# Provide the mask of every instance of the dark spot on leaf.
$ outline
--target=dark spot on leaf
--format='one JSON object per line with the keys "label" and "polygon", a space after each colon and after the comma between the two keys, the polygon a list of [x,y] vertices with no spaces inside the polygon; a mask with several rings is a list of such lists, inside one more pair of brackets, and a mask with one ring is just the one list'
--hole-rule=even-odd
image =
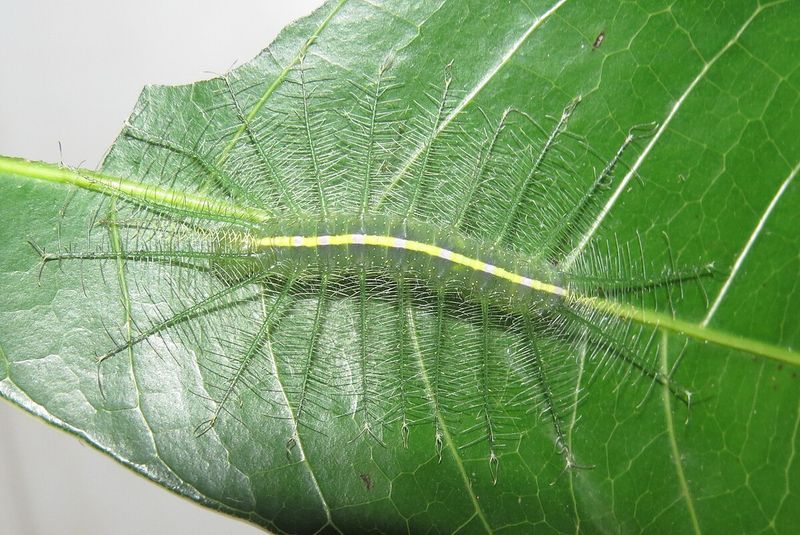
{"label": "dark spot on leaf", "polygon": [[593,49],[597,49],[601,46],[605,39],[605,31],[601,31],[597,36],[594,41],[592,45]]}
{"label": "dark spot on leaf", "polygon": [[374,484],[369,474],[365,473],[363,473],[359,475],[359,476],[367,491],[373,490],[372,489],[374,485]]}

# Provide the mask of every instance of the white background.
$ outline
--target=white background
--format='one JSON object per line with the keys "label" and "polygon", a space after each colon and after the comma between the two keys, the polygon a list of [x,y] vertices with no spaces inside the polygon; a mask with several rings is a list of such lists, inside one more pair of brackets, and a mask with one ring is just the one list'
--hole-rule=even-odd
{"label": "white background", "polygon": [[[50,161],[95,168],[132,109],[143,85],[186,83],[227,71],[232,65],[244,63],[269,44],[284,25],[316,8],[323,0],[296,0],[288,1],[238,0],[223,2],[211,0],[138,0],[133,2],[38,0],[0,0],[0,154]],[[185,533],[195,535],[223,533],[239,534],[264,532],[199,507],[152,484],[69,435],[48,426],[0,400],[0,532],[4,534],[94,534]],[[59,154],[59,140],[64,154]]]}

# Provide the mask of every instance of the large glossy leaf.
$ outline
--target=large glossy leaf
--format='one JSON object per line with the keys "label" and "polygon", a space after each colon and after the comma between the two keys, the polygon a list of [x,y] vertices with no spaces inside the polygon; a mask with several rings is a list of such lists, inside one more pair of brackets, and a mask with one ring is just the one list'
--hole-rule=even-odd
{"label": "large glossy leaf", "polygon": [[[0,243],[0,394],[97,446],[133,469],[188,497],[280,532],[428,532],[785,531],[800,523],[796,445],[800,416],[796,368],[767,358],[773,352],[795,361],[800,334],[798,171],[800,164],[797,34],[800,12],[794,3],[735,2],[708,7],[697,3],[535,2],[360,2],[341,0],[290,26],[262,55],[224,77],[183,87],[148,87],[104,163],[101,176],[3,161]],[[458,194],[446,179],[470,174],[506,108],[526,112],[549,132],[579,96],[556,160],[531,204],[550,226],[613,158],[631,128],[638,133],[612,177],[596,192],[579,232],[564,245],[595,258],[604,251],[582,243],[643,244],[633,258],[647,266],[701,266],[714,261],[718,273],[700,284],[674,285],[643,303],[650,309],[674,314],[690,328],[656,331],[652,366],[665,370],[678,363],[673,379],[695,393],[690,410],[663,385],[623,362],[610,363],[590,380],[579,359],[546,380],[547,390],[585,393],[576,408],[532,398],[532,409],[555,409],[576,462],[593,468],[565,470],[550,412],[515,412],[514,399],[481,382],[520,340],[506,327],[495,328],[487,366],[472,362],[476,320],[466,312],[443,310],[446,324],[427,303],[412,302],[404,324],[375,290],[320,294],[317,280],[298,290],[280,281],[230,295],[211,311],[199,310],[184,324],[170,326],[97,365],[97,358],[183,308],[236,285],[244,266],[218,257],[204,275],[179,265],[114,260],[113,255],[153,243],[154,232],[173,236],[160,247],[169,253],[198,237],[182,223],[171,226],[158,212],[188,209],[193,223],[236,224],[292,204],[317,207],[314,186],[320,178],[337,201],[333,209],[357,214],[356,182],[374,162],[375,204],[392,181],[413,185],[414,169],[440,187],[427,192],[425,218],[439,228]],[[508,140],[507,167],[531,165],[524,147],[538,135],[530,123],[515,112],[517,145]],[[381,118],[400,119],[380,137],[370,135],[371,99],[379,79],[392,89],[378,99]],[[100,252],[111,259],[50,262],[44,267],[26,239],[52,254]],[[418,333],[408,339],[414,373],[397,364],[397,329]],[[109,175],[151,188],[108,199],[118,189],[98,186]],[[493,444],[480,425],[489,406],[506,426]],[[440,325],[448,325],[448,344],[437,354],[426,344]],[[536,253],[531,232],[518,232],[508,246]],[[262,188],[268,176],[291,176],[286,191]],[[292,319],[258,334],[267,311]],[[406,390],[422,398],[403,427]],[[546,356],[552,362],[574,356],[554,343]],[[734,333],[750,353],[702,340],[731,341]],[[478,216],[472,226],[478,234],[495,232]],[[222,203],[211,218],[200,196]],[[259,359],[241,361],[256,339]],[[447,80],[451,81],[441,114],[438,109]],[[357,296],[369,295],[363,315]],[[420,167],[429,155],[435,169]]]}

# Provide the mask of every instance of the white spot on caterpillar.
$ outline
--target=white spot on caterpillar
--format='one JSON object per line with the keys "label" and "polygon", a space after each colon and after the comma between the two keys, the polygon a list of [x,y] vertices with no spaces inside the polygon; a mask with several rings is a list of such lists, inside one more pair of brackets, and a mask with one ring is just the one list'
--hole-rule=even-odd
{"label": "white spot on caterpillar", "polygon": [[522,277],[520,283],[525,286],[528,287],[533,288],[534,284],[534,282],[531,278],[527,277]]}
{"label": "white spot on caterpillar", "polygon": [[297,247],[301,247],[303,244],[304,240],[303,236],[296,236],[292,237],[292,246]]}
{"label": "white spot on caterpillar", "polygon": [[363,245],[365,242],[365,235],[363,234],[352,234],[351,237],[351,242],[352,244],[356,244]]}
{"label": "white spot on caterpillar", "polygon": [[395,237],[393,240],[393,247],[397,248],[402,249],[406,248],[407,242],[407,240],[400,238]]}
{"label": "white spot on caterpillar", "polygon": [[317,239],[317,244],[320,246],[325,246],[330,245],[330,236],[328,235],[322,235],[324,236],[319,236]]}
{"label": "white spot on caterpillar", "polygon": [[495,274],[497,269],[496,265],[485,263],[483,267],[483,271],[489,274]]}
{"label": "white spot on caterpillar", "polygon": [[450,261],[453,257],[453,252],[449,250],[441,248],[438,252],[438,256],[443,259]]}

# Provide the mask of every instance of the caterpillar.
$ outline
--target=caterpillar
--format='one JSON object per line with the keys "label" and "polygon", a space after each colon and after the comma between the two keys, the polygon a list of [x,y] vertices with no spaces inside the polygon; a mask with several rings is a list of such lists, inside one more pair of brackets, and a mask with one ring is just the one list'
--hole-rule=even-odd
{"label": "caterpillar", "polygon": [[[549,426],[555,448],[568,469],[583,466],[570,447],[566,417],[590,390],[591,378],[618,371],[622,381],[642,379],[662,386],[688,405],[692,394],[657,365],[657,328],[667,315],[639,313],[646,303],[713,274],[713,265],[646,269],[641,243],[582,246],[595,209],[637,139],[648,136],[653,125],[633,125],[614,154],[599,156],[567,127],[582,99],[566,101],[559,115],[543,125],[522,110],[508,109],[499,117],[455,115],[452,65],[445,67],[442,85],[431,89],[429,102],[404,107],[390,96],[401,84],[392,78],[388,60],[369,81],[348,79],[349,97],[333,105],[321,93],[327,80],[313,80],[305,62],[292,71],[272,113],[249,115],[252,87],[239,85],[235,72],[212,81],[215,99],[174,124],[171,118],[149,111],[146,96],[107,158],[106,169],[133,168],[136,180],[63,169],[47,172],[108,197],[91,218],[88,243],[61,247],[56,251],[31,243],[44,264],[77,260],[124,276],[128,317],[105,352],[97,356],[99,393],[108,395],[106,365],[149,344],[164,361],[186,362],[180,348],[189,348],[202,375],[207,418],[193,424],[198,441],[219,426],[221,420],[287,418],[292,422],[284,438],[287,455],[296,455],[302,433],[327,434],[343,415],[355,421],[354,438],[386,445],[388,437],[397,437],[407,448],[417,426],[433,427],[432,448],[440,462],[447,446],[483,449],[492,482],[497,483],[502,452],[522,439],[536,415]],[[586,177],[570,162],[588,159],[595,163]],[[180,137],[198,131],[195,140]]]}

